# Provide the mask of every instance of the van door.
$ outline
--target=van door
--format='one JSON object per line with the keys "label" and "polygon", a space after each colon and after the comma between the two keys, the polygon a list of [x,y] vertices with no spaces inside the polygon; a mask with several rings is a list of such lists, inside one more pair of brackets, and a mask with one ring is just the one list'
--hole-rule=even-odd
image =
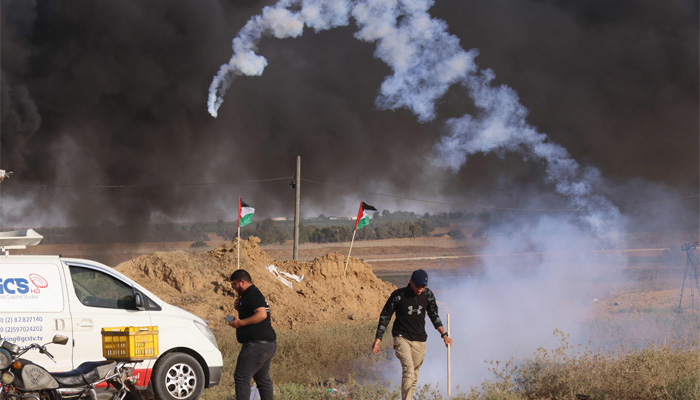
{"label": "van door", "polygon": [[[0,335],[2,339],[21,346],[27,346],[33,343],[45,344],[51,341],[54,335],[58,334],[71,337],[70,317],[60,266],[47,260],[40,262],[24,262],[7,259],[0,266]],[[54,363],[45,355],[33,350],[22,356],[52,371],[67,371],[72,369],[72,345],[48,345],[47,350],[56,358]]]}
{"label": "van door", "polygon": [[[124,281],[119,277],[101,268],[87,264],[67,263],[71,278],[68,284],[68,293],[72,323],[74,343],[73,362],[74,368],[86,361],[95,361],[103,359],[101,329],[107,327],[142,326],[152,326],[150,314],[146,309],[138,309],[136,303],[136,289],[129,283]],[[141,364],[138,368],[149,368],[146,362]]]}

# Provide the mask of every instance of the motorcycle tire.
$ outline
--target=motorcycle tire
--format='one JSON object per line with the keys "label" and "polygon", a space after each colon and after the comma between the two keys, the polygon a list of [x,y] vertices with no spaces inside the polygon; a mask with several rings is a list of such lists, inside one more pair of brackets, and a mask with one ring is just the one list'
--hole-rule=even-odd
{"label": "motorcycle tire", "polygon": [[191,356],[184,353],[171,353],[165,355],[156,363],[153,374],[151,378],[151,382],[155,396],[157,400],[196,400],[201,396],[205,382],[205,378],[204,373],[199,363]]}
{"label": "motorcycle tire", "polygon": [[41,400],[56,400],[61,397],[55,392],[56,391],[50,390],[39,391],[38,395]]}

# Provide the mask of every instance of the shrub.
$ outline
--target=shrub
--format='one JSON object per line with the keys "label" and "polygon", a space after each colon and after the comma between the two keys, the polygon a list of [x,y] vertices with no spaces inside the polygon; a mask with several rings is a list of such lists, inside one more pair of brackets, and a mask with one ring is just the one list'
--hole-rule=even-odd
{"label": "shrub", "polygon": [[518,373],[513,376],[502,376],[502,381],[511,380],[516,384],[517,392],[528,398],[540,398],[639,399],[700,399],[700,350],[694,345],[683,345],[675,343],[668,345],[649,344],[643,349],[626,349],[622,347],[615,353],[595,353],[589,349],[576,349],[568,343],[569,336],[559,331],[554,333],[561,336],[561,346],[551,352],[540,348],[533,359],[521,365]]}
{"label": "shrub", "polygon": [[454,230],[450,230],[447,234],[449,237],[456,240],[463,239],[465,236],[462,231],[455,229]]}

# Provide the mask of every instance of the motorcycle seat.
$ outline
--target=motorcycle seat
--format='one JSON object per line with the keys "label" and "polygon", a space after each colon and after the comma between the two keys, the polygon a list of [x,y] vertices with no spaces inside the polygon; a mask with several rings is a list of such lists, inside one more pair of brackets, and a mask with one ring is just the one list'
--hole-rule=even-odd
{"label": "motorcycle seat", "polygon": [[75,369],[70,371],[58,373],[51,374],[62,387],[76,387],[94,383],[104,378],[106,375],[117,363],[116,361],[104,360],[106,361],[86,362],[81,364]]}

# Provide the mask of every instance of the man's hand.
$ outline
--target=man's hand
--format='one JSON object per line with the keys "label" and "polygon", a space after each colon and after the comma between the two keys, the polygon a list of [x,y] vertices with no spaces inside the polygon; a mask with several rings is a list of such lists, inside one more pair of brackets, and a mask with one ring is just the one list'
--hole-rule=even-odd
{"label": "man's hand", "polygon": [[267,312],[265,307],[260,307],[254,310],[253,315],[245,319],[237,318],[228,325],[237,329],[244,326],[253,325],[261,322],[267,318]]}
{"label": "man's hand", "polygon": [[376,338],[372,346],[372,352],[376,354],[378,354],[380,351],[380,344],[381,340]]}
{"label": "man's hand", "polygon": [[444,341],[446,347],[452,344],[453,341],[452,340],[447,334],[443,326],[439,326],[437,329]]}
{"label": "man's hand", "polygon": [[445,346],[447,346],[451,345],[453,341],[449,336],[445,335],[443,338],[444,340]]}

